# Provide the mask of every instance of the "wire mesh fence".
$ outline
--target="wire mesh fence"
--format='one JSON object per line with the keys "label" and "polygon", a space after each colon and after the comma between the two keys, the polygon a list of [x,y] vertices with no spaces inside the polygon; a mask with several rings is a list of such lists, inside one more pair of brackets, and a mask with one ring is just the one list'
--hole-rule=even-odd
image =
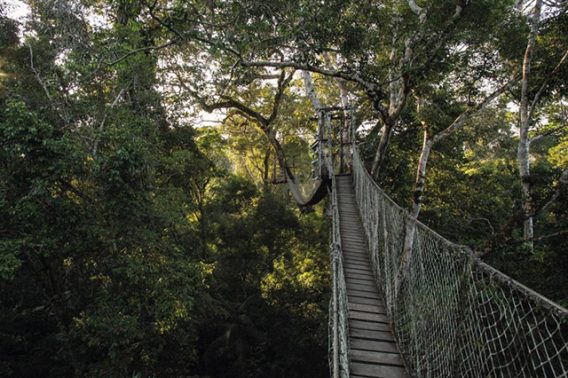
{"label": "wire mesh fence", "polygon": [[[356,196],[371,255],[372,264],[382,288],[399,347],[411,371],[418,377],[568,377],[568,311],[477,259],[468,248],[450,242],[411,217],[377,186],[367,172],[355,147],[353,153],[353,168]],[[405,235],[409,227],[415,227],[412,247],[408,264],[401,264]]]}

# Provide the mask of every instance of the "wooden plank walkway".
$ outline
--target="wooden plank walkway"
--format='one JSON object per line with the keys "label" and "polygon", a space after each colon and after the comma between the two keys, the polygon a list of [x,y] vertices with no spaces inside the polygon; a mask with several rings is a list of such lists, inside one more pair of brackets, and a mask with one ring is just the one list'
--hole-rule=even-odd
{"label": "wooden plank walkway", "polygon": [[407,373],[393,336],[382,297],[379,291],[373,275],[362,225],[355,200],[354,190],[352,184],[352,176],[348,175],[336,176],[339,205],[341,235],[344,264],[344,272],[346,281],[349,306],[350,375],[354,378],[371,377],[380,377],[391,378],[410,377]]}

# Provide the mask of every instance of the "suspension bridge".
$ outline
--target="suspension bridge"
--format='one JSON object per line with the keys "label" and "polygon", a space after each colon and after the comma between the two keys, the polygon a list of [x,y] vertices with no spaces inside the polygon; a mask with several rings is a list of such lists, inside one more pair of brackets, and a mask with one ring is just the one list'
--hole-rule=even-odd
{"label": "suspension bridge", "polygon": [[[353,115],[343,117],[347,126],[332,127],[331,110],[320,110],[318,114],[317,166],[316,173],[318,181],[328,182],[333,286],[329,318],[329,354],[331,377],[342,377],[568,377],[568,310],[556,304],[481,261],[467,247],[450,242],[412,217],[385,194],[367,172],[357,149]],[[403,255],[405,235],[411,229],[414,238],[410,255]]]}

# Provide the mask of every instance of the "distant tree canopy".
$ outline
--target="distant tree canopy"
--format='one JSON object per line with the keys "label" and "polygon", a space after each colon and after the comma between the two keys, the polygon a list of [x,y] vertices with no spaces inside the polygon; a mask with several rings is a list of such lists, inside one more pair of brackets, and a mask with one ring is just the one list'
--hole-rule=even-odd
{"label": "distant tree canopy", "polygon": [[[327,375],[327,306],[329,287],[327,226],[322,205],[309,214],[300,214],[291,195],[310,177],[310,147],[315,129],[314,99],[327,106],[352,106],[360,126],[358,143],[369,169],[382,187],[412,214],[448,238],[470,246],[496,267],[564,305],[568,304],[568,259],[564,246],[568,231],[568,5],[567,1],[415,0],[362,1],[330,0],[224,1],[26,0],[31,13],[23,20],[12,20],[8,6],[0,10],[0,376],[135,376],[298,377]],[[204,127],[204,113],[213,112],[220,122]]]}

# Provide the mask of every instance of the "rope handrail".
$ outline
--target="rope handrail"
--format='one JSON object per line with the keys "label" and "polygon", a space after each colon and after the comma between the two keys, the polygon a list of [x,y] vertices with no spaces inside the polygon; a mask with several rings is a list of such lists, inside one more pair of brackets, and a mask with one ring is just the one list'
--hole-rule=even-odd
{"label": "rope handrail", "polygon": [[[332,296],[330,304],[330,358],[331,376],[334,378],[349,378],[348,313],[347,291],[343,268],[343,257],[340,228],[339,205],[336,180],[334,173],[333,162],[332,141],[330,137],[327,140],[327,150],[320,153],[320,164],[324,165],[330,178],[331,184],[329,193],[330,197],[331,223],[331,243],[330,248],[331,252],[332,272]],[[331,136],[331,121],[329,112],[322,112],[319,113],[321,125],[327,134]]]}
{"label": "rope handrail", "polygon": [[[475,257],[470,249],[447,240],[410,216],[408,212],[398,205],[375,183],[366,170],[355,145],[352,158],[356,197],[370,251],[373,268],[382,288],[399,347],[407,363],[417,377],[521,377],[568,377],[568,310],[552,302]],[[410,263],[403,267],[401,260],[407,222],[414,222],[416,228]]]}

